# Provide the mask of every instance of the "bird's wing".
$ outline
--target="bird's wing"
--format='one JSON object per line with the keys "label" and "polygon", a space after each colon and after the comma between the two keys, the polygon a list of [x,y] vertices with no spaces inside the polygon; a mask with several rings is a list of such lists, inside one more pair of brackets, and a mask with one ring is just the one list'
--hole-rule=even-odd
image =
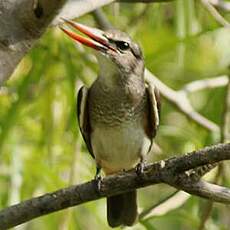
{"label": "bird's wing", "polygon": [[158,89],[153,85],[149,83],[146,83],[146,92],[148,100],[148,114],[146,128],[146,132],[150,139],[152,143],[157,131],[158,125],[159,127],[160,113],[160,106],[161,108],[160,99],[160,95]]}
{"label": "bird's wing", "polygon": [[91,130],[89,119],[88,104],[88,100],[89,90],[84,86],[82,86],[79,91],[78,93],[77,100],[77,114],[78,122],[80,129],[82,135],[87,147],[89,152],[92,156],[94,158],[93,150],[92,149],[91,142],[90,138]]}

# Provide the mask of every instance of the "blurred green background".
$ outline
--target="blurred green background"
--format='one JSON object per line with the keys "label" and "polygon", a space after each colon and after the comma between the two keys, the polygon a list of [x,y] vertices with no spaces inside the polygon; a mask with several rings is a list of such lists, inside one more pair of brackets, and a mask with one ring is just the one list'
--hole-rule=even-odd
{"label": "blurred green background", "polygon": [[[50,28],[26,57],[22,61],[0,94],[0,209],[28,198],[56,190],[69,185],[87,181],[93,178],[95,171],[95,163],[88,153],[80,135],[76,118],[76,94],[81,82],[90,85],[97,75],[97,64],[91,50],[75,44],[57,28]],[[146,66],[166,84],[174,89],[180,89],[185,84],[195,80],[215,77],[226,73],[230,62],[230,30],[220,26],[216,21],[198,1],[190,0],[177,0],[171,3],[157,4],[113,4],[102,9],[112,24],[118,28],[129,33],[143,48]],[[150,154],[149,161],[155,161],[203,147],[220,141],[218,134],[209,132],[187,118],[164,99],[162,103],[161,124],[156,140],[161,149]],[[107,229],[105,200],[102,199],[36,219],[18,228],[27,230],[56,229],[60,230],[71,229]],[[182,230],[199,229],[202,214],[206,208],[206,201],[196,197],[191,197],[180,207],[161,216],[154,216],[135,225],[132,229],[173,229]],[[222,123],[225,89],[220,87],[215,89],[200,91],[190,95],[191,102],[195,109],[203,115],[220,126]],[[139,204],[140,210],[146,209],[172,193],[175,189],[165,185],[158,185],[139,190]],[[204,229],[217,230],[229,229],[230,220],[229,216],[230,208],[216,203]],[[78,19],[78,21],[91,26],[96,26],[92,13]],[[222,176],[220,182],[230,187],[230,177]],[[221,12],[226,19],[230,19],[230,13]],[[226,164],[225,169],[226,176],[229,170]]]}

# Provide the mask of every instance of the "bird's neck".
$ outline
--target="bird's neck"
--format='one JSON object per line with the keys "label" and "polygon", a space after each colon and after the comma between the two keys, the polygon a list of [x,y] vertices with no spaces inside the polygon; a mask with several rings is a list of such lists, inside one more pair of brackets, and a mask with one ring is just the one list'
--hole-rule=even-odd
{"label": "bird's neck", "polygon": [[103,84],[108,88],[112,88],[117,85],[121,74],[119,70],[115,64],[111,61],[108,59],[104,57],[100,57],[99,64],[99,81]]}
{"label": "bird's neck", "polygon": [[142,89],[144,90],[145,86],[143,73],[141,76],[139,74],[135,73],[135,70],[129,73],[125,73],[114,63],[109,59],[105,57],[101,57],[99,61],[99,74],[98,79],[101,84],[106,88],[112,90],[118,88],[121,90],[131,91],[133,90],[138,92]]}

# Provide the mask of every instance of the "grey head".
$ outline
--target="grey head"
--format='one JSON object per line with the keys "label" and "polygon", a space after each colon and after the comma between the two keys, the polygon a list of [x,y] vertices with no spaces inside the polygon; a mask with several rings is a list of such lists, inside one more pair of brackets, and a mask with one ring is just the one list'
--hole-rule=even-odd
{"label": "grey head", "polygon": [[113,29],[104,32],[104,36],[107,40],[110,48],[97,52],[97,56],[99,63],[100,67],[104,69],[105,65],[112,67],[123,75],[133,75],[133,74],[137,76],[143,77],[144,69],[144,62],[142,52],[139,45],[132,40],[129,35],[123,32],[118,30]]}
{"label": "grey head", "polygon": [[92,28],[70,20],[65,20],[66,25],[83,33],[89,37],[89,38],[84,37],[69,30],[62,26],[60,27],[65,33],[76,41],[77,41],[96,50],[96,55],[99,62],[100,70],[106,74],[110,71],[111,72],[115,71],[121,75],[130,76],[134,75],[143,78],[144,68],[144,64],[142,52],[138,44],[133,41],[130,36],[125,33],[115,29],[104,31],[94,28]]}

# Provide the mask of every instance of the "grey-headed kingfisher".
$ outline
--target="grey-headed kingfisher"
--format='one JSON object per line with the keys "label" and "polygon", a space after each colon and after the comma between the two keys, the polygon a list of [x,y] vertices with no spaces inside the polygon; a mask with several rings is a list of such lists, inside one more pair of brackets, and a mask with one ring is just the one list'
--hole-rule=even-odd
{"label": "grey-headed kingfisher", "polygon": [[[145,83],[144,76],[144,62],[142,52],[138,44],[133,41],[126,33],[116,30],[101,31],[69,20],[65,20],[66,24],[69,28],[61,26],[62,30],[73,39],[83,44],[96,50],[96,56],[98,60],[99,68],[98,77],[89,89],[84,86],[79,90],[77,103],[78,113],[78,120],[81,132],[90,154],[94,157],[97,167],[97,176],[101,167],[106,175],[114,174],[123,170],[129,170],[137,165],[142,166],[146,154],[150,151],[159,123],[159,117],[160,103],[158,91],[155,87]],[[137,212],[136,191],[133,191],[107,198],[107,219],[110,226],[113,227],[123,225],[129,226],[133,225],[137,217]],[[83,33],[89,37],[82,36],[69,29],[70,27]]]}

